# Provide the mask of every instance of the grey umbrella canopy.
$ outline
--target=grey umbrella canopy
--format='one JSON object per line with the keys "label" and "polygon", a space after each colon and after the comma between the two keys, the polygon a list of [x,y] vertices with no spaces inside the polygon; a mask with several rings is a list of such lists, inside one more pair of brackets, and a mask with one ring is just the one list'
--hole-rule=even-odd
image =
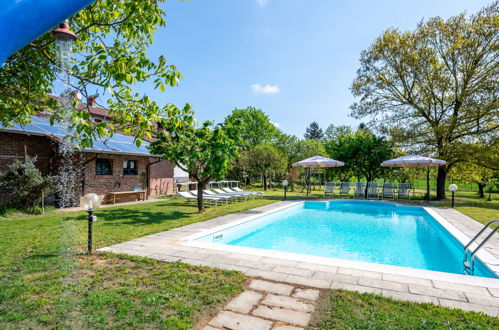
{"label": "grey umbrella canopy", "polygon": [[314,156],[300,161],[292,164],[293,167],[298,167],[309,168],[308,174],[307,195],[308,197],[310,185],[310,168],[317,168],[338,167],[345,166],[344,162],[339,161],[325,157],[319,156]]}
{"label": "grey umbrella canopy", "polygon": [[426,157],[419,155],[409,155],[387,160],[381,163],[381,166],[386,167],[427,167],[427,200],[429,201],[430,196],[429,173],[430,167],[436,167],[441,166],[446,164],[445,160],[436,159],[434,158]]}

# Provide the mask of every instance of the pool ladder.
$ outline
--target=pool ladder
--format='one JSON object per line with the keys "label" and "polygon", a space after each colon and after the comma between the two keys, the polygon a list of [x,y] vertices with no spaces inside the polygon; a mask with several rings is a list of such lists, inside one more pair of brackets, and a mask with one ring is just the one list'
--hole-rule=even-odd
{"label": "pool ladder", "polygon": [[[499,231],[499,226],[496,226],[474,250],[471,250],[470,246],[486,229],[495,223],[499,223],[499,220],[493,220],[486,224],[470,241],[464,248],[464,255],[463,259],[464,275],[474,275],[474,259],[476,254],[493,235],[498,229]],[[468,262],[468,251],[472,252],[471,253],[470,257]]]}

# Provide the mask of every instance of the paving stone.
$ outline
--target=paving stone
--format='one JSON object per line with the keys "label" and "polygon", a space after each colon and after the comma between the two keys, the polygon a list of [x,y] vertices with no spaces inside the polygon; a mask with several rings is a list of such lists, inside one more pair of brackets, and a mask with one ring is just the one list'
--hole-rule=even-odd
{"label": "paving stone", "polygon": [[299,276],[308,277],[312,275],[312,271],[295,267],[284,266],[282,265],[276,265],[272,270],[272,271],[280,273],[284,273],[286,274]]}
{"label": "paving stone", "polygon": [[382,295],[388,297],[398,300],[408,301],[420,303],[432,303],[436,305],[438,305],[438,299],[435,297],[431,297],[429,296],[412,294],[405,292],[394,291],[388,290],[382,290]]}
{"label": "paving stone", "polygon": [[232,329],[237,330],[267,330],[271,328],[272,322],[257,317],[246,315],[239,314],[228,311],[222,311],[213,319],[209,323],[209,325],[216,327]]}
{"label": "paving stone", "polygon": [[280,259],[267,257],[263,257],[261,260],[262,263],[276,265],[291,266],[295,266],[299,263],[296,261],[284,259]]}
{"label": "paving stone", "polygon": [[466,296],[471,304],[472,303],[483,305],[491,306],[495,307],[499,307],[499,298],[495,297],[490,297],[481,295],[477,295],[468,293],[466,293]]}
{"label": "paving stone", "polygon": [[317,279],[302,277],[300,276],[290,275],[283,281],[289,283],[312,287],[317,288],[329,288],[331,284],[331,281],[321,279]]}
{"label": "paving stone", "polygon": [[449,282],[439,281],[433,281],[435,287],[441,289],[458,291],[481,295],[490,296],[490,294],[487,289],[488,288],[478,286],[474,286]]}
{"label": "paving stone", "polygon": [[497,288],[488,288],[489,291],[491,295],[495,297],[499,297],[499,289]]}
{"label": "paving stone", "polygon": [[338,267],[334,266],[324,265],[301,262],[297,262],[299,263],[296,266],[296,267],[310,270],[315,271],[321,271],[333,273],[336,273],[338,269]]}
{"label": "paving stone", "polygon": [[313,301],[317,300],[319,296],[320,292],[319,290],[309,289],[305,289],[297,288],[292,296],[296,298],[305,299]]}
{"label": "paving stone", "polygon": [[317,271],[313,274],[312,278],[318,279],[322,279],[326,280],[333,281],[336,279],[337,274],[333,273],[334,272]]}
{"label": "paving stone", "polygon": [[398,275],[382,273],[382,279],[388,281],[398,282],[401,283],[412,284],[422,286],[433,287],[432,281],[427,279],[422,279],[413,277]]}
{"label": "paving stone", "polygon": [[150,257],[157,260],[165,262],[175,262],[180,261],[180,258],[167,255],[159,254],[152,254]]}
{"label": "paving stone", "polygon": [[269,271],[276,267],[275,265],[268,264],[264,264],[259,262],[247,260],[238,260],[235,264],[237,265],[246,267],[252,269],[256,269]]}
{"label": "paving stone", "polygon": [[408,292],[408,286],[409,285],[396,282],[386,281],[376,279],[372,278],[363,277],[359,277],[358,284],[361,285],[371,287],[375,287],[387,290],[403,292]]}
{"label": "paving stone", "polygon": [[444,298],[454,300],[467,301],[466,296],[462,292],[450,290],[446,290],[427,287],[425,286],[413,285],[409,284],[409,292],[413,294],[432,296],[439,298]]}
{"label": "paving stone", "polygon": [[304,302],[292,297],[276,295],[272,294],[269,294],[263,299],[262,304],[289,309],[297,311],[306,312],[311,312],[315,309],[313,304]]}
{"label": "paving stone", "polygon": [[360,277],[364,277],[373,278],[381,280],[382,278],[382,273],[378,272],[369,271],[353,269],[346,268],[342,268],[340,267],[337,272],[338,274],[349,275]]}
{"label": "paving stone", "polygon": [[452,300],[451,300],[440,298],[439,301],[442,306],[455,309],[459,309],[463,310],[468,311],[482,312],[488,315],[496,317],[499,316],[499,308],[494,307],[490,306],[479,305],[475,304]]}
{"label": "paving stone", "polygon": [[277,281],[284,281],[288,275],[289,274],[279,273],[275,273],[275,272],[256,269],[251,269],[251,268],[244,272],[245,275],[252,277],[260,277],[268,280]]}
{"label": "paving stone", "polygon": [[253,291],[246,290],[230,301],[226,307],[229,310],[246,314],[250,312],[254,305],[256,305],[263,296],[259,293]]}
{"label": "paving stone", "polygon": [[377,288],[362,286],[354,284],[343,283],[337,282],[333,282],[330,288],[333,289],[341,289],[351,291],[355,291],[360,293],[364,293],[381,294],[382,289],[378,288]]}
{"label": "paving stone", "polygon": [[271,330],[304,330],[304,328],[291,326],[277,326],[279,327],[275,327]]}
{"label": "paving stone", "polygon": [[280,308],[264,306],[260,305],[257,309],[254,310],[252,314],[255,315],[274,320],[281,321],[288,323],[302,326],[306,326],[310,320],[312,314],[296,311]]}
{"label": "paving stone", "polygon": [[350,284],[357,284],[359,278],[355,276],[339,274],[336,274],[334,278],[333,277],[333,282],[336,282]]}
{"label": "paving stone", "polygon": [[208,325],[204,327],[203,326],[202,330],[220,330],[220,328],[215,328],[211,326]]}
{"label": "paving stone", "polygon": [[293,290],[293,287],[289,285],[279,283],[275,283],[261,280],[257,280],[255,279],[250,282],[249,287],[250,288],[256,290],[268,292],[283,295],[287,295],[289,296]]}

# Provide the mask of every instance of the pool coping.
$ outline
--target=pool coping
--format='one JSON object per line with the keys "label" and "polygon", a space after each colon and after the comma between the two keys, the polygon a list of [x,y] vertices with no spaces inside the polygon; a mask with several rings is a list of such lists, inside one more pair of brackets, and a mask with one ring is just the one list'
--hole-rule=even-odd
{"label": "pool coping", "polygon": [[[301,201],[283,201],[185,226],[100,249],[103,251],[148,257],[168,262],[179,261],[190,264],[242,271],[248,276],[318,288],[340,288],[357,291],[377,293],[398,299],[432,303],[449,307],[480,311],[493,316],[499,316],[499,279],[476,277],[410,268],[354,261],[240,247],[192,241],[192,237],[198,237],[215,229],[230,227],[302,202]],[[468,241],[483,225],[453,209],[428,206],[423,206],[440,224],[462,243]],[[482,250],[480,256],[483,263],[498,261],[499,239],[488,242],[488,251]],[[411,204],[406,204],[396,201],[399,205],[422,206]],[[382,200],[388,203],[393,201]]]}

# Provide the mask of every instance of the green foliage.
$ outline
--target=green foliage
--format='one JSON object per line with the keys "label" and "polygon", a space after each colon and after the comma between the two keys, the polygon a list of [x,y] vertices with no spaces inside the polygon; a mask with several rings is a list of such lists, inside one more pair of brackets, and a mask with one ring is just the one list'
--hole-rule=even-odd
{"label": "green foliage", "polygon": [[387,138],[374,135],[371,131],[358,129],[356,133],[346,130],[339,134],[337,134],[335,139],[327,140],[325,144],[329,156],[337,160],[345,162],[345,166],[337,169],[339,177],[343,181],[349,179],[352,174],[359,178],[364,177],[370,183],[387,170],[379,165],[384,161],[392,157],[394,152],[392,144],[385,139]]}
{"label": "green foliage", "polygon": [[[140,145],[140,138],[146,137],[150,138],[156,122],[163,116],[169,116],[175,108],[170,105],[160,106],[145,94],[138,94],[133,91],[133,86],[146,81],[153,81],[155,89],[163,91],[168,87],[177,85],[182,76],[175,66],[167,63],[166,59],[162,56],[155,60],[149,58],[146,52],[153,40],[152,35],[158,28],[165,25],[165,13],[160,6],[166,0],[98,0],[69,19],[70,28],[78,35],[74,48],[75,55],[71,68],[73,78],[72,87],[85,97],[89,96],[89,91],[97,89],[108,94],[108,104],[112,117],[109,121],[93,122],[88,111],[75,111],[70,113],[69,123],[79,135],[81,147],[89,146],[96,137],[111,135],[117,130],[134,135]],[[25,124],[30,121],[30,117],[40,111],[52,113],[55,120],[61,119],[58,102],[48,96],[52,92],[52,86],[57,68],[55,43],[50,34],[46,33],[10,57],[0,71],[0,123],[7,126],[15,122]]]}
{"label": "green foliage", "polygon": [[263,142],[270,142],[279,135],[279,131],[275,125],[271,122],[266,114],[262,110],[252,107],[248,107],[245,109],[234,109],[231,114],[226,117],[224,121],[224,125],[238,127],[238,133],[240,136],[240,145],[242,149],[246,150],[250,149]]}
{"label": "green foliage", "polygon": [[241,154],[240,163],[246,170],[249,175],[256,176],[261,176],[264,189],[265,191],[267,188],[267,179],[272,176],[280,173],[281,175],[287,169],[286,158],[275,146],[268,142],[262,142],[249,151],[245,151]]}
{"label": "green foliage", "polygon": [[211,180],[217,180],[222,179],[230,168],[231,164],[231,160],[238,157],[237,134],[237,129],[228,124],[226,125],[214,125],[210,122],[205,122],[198,129],[193,121],[183,121],[183,118],[189,116],[190,110],[188,107],[181,111],[177,117],[164,120],[160,123],[162,130],[158,134],[158,140],[150,144],[150,148],[151,152],[174,163],[189,174],[190,176],[198,182],[198,207],[200,211],[204,209],[203,196],[202,191]]}
{"label": "green foliage", "polygon": [[323,131],[320,127],[318,123],[314,121],[306,128],[306,131],[303,138],[308,139],[320,140],[324,137],[324,133]]}
{"label": "green foliage", "polygon": [[497,120],[498,98],[498,69],[499,3],[495,2],[468,18],[464,13],[445,20],[438,17],[420,23],[414,32],[401,32],[395,29],[386,30],[367,50],[362,52],[357,76],[352,85],[353,94],[361,100],[351,105],[352,112],[355,118],[371,117],[373,125],[385,133],[389,133],[397,143],[434,154],[439,158],[447,161],[447,167],[439,167],[437,191],[438,198],[445,197],[445,179],[448,169],[461,161],[469,143],[478,140],[491,140],[499,134],[499,124]]}
{"label": "green foliage", "polygon": [[297,152],[296,156],[298,161],[315,156],[326,156],[326,151],[323,145],[320,141],[313,139],[305,139],[303,140],[299,140],[296,147],[297,148]]}
{"label": "green foliage", "polygon": [[58,191],[58,180],[57,176],[43,176],[40,171],[35,165],[36,157],[27,157],[25,161],[17,161],[10,165],[8,169],[0,174],[0,188],[9,194],[9,199],[13,205],[24,208],[31,212],[36,211],[36,207],[41,203],[43,196]]}

